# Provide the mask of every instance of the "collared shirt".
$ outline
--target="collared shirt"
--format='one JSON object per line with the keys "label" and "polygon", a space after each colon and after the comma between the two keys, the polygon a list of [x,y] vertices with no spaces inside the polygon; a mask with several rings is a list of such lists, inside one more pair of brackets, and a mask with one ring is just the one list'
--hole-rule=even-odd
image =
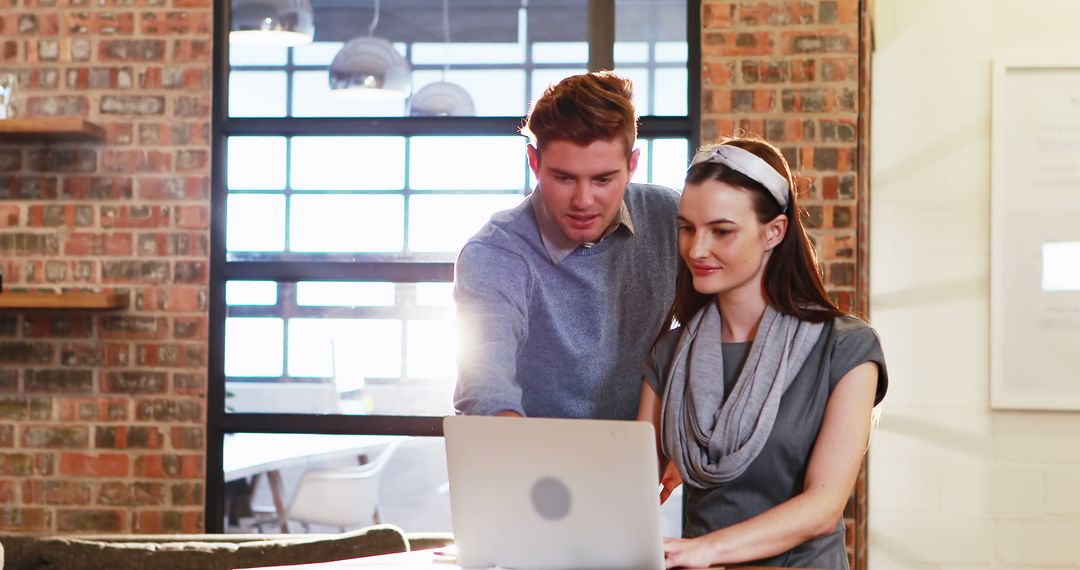
{"label": "collared shirt", "polygon": [[553,263],[557,265],[571,253],[579,247],[591,247],[613,233],[621,226],[625,226],[632,236],[635,230],[625,199],[621,201],[618,215],[606,229],[597,242],[580,242],[568,239],[558,227],[553,218],[547,210],[540,196],[541,188],[538,186],[531,196],[533,211],[537,221],[544,247]]}

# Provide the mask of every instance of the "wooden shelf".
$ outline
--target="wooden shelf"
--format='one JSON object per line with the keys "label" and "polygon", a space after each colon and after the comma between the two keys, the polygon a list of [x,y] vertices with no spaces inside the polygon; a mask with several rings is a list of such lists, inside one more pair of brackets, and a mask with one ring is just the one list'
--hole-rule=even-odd
{"label": "wooden shelf", "polygon": [[84,142],[105,140],[105,129],[101,126],[81,118],[31,118],[29,119],[8,119],[0,120],[0,143],[15,142]]}
{"label": "wooden shelf", "polygon": [[121,309],[129,306],[129,293],[104,292],[77,292],[55,293],[20,292],[1,292],[0,297],[0,309],[90,309],[94,310]]}

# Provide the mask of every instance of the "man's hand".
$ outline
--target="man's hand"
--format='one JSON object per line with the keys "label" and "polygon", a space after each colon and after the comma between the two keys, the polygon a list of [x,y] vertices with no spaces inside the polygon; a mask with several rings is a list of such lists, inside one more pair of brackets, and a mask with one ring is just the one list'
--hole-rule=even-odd
{"label": "man's hand", "polygon": [[670,496],[675,489],[682,484],[682,479],[673,461],[668,461],[667,466],[661,478],[661,484],[662,488],[660,494],[660,501],[662,505]]}
{"label": "man's hand", "polygon": [[502,411],[494,415],[500,417],[525,417],[515,411],[507,410]]}

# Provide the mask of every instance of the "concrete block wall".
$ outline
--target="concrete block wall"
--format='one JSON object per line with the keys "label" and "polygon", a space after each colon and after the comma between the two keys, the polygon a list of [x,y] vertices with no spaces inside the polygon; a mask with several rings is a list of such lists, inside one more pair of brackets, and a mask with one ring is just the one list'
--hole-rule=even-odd
{"label": "concrete block wall", "polygon": [[989,403],[991,129],[992,65],[996,57],[1069,59],[1080,65],[1080,40],[1075,31],[1080,18],[1080,4],[1074,0],[1009,1],[1005,0],[878,0],[876,6],[873,101],[871,238],[871,310],[889,361],[892,382],[870,457],[870,566],[871,570],[1008,569],[1022,570],[1080,568],[1080,413],[992,410]]}

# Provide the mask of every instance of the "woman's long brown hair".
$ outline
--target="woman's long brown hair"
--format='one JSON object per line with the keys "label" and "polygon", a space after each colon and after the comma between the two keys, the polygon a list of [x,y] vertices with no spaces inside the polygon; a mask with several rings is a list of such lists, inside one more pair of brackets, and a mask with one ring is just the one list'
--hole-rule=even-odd
{"label": "woman's long brown hair", "polygon": [[[795,316],[801,320],[812,322],[822,322],[847,313],[839,308],[826,291],[815,251],[806,233],[796,195],[793,175],[783,154],[773,145],[763,140],[751,138],[730,138],[719,143],[740,147],[762,158],[789,181],[789,205],[783,209],[762,184],[722,164],[705,162],[692,166],[686,176],[686,184],[698,184],[711,180],[719,181],[748,191],[759,223],[765,224],[782,214],[788,214],[788,225],[785,236],[773,250],[766,266],[763,281],[763,293],[767,302],[783,314]],[[676,279],[676,293],[665,331],[675,322],[685,324],[707,303],[713,299],[715,295],[698,293],[694,288],[692,276],[686,264],[680,257]]]}

